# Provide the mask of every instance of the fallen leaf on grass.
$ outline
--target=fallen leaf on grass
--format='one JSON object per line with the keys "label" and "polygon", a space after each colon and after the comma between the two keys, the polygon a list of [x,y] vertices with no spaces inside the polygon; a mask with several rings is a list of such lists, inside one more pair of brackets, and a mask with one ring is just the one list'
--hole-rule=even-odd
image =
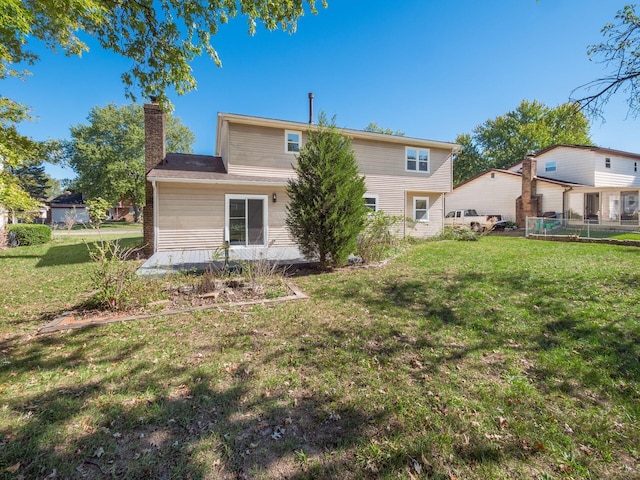
{"label": "fallen leaf on grass", "polygon": [[95,452],[93,456],[99,458],[105,453],[104,449],[103,447],[99,447]]}
{"label": "fallen leaf on grass", "polygon": [[19,462],[14,465],[6,468],[5,467],[4,471],[10,473],[16,473],[19,469],[21,465],[21,463]]}
{"label": "fallen leaf on grass", "polygon": [[589,456],[593,455],[593,450],[587,446],[583,445],[584,444],[579,444],[579,449],[587,455]]}

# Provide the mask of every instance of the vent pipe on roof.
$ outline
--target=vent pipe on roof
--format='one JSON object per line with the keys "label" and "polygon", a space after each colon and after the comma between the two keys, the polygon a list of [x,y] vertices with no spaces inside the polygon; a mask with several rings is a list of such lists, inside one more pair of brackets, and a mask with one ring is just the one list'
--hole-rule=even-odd
{"label": "vent pipe on roof", "polygon": [[310,125],[313,124],[313,103],[314,95],[311,91],[308,95],[309,101],[309,123]]}

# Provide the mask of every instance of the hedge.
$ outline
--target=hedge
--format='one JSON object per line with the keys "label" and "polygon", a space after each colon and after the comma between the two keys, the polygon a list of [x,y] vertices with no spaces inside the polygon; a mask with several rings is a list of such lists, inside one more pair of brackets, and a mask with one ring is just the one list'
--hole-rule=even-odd
{"label": "hedge", "polygon": [[9,241],[11,244],[11,237],[14,236],[16,241],[19,246],[36,245],[47,243],[52,239],[52,231],[48,226],[39,224],[13,224],[8,226],[7,232],[9,236]]}

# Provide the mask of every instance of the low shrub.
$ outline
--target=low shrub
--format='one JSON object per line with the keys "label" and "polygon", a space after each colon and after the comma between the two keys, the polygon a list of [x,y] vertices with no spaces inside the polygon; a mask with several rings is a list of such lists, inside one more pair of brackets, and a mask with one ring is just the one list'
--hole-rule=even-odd
{"label": "low shrub", "polygon": [[475,241],[479,240],[480,235],[467,227],[461,226],[445,226],[442,232],[436,237],[433,238],[436,240],[444,240],[467,241]]}
{"label": "low shrub", "polygon": [[118,241],[100,241],[92,245],[89,249],[90,258],[96,263],[96,267],[91,276],[96,291],[89,302],[95,306],[112,310],[124,310],[144,306],[153,300],[157,299],[158,293],[151,283],[139,277],[135,273],[138,267],[138,263],[130,261],[141,248],[123,248]]}
{"label": "low shrub", "polygon": [[52,231],[48,226],[39,224],[14,224],[9,226],[7,230],[9,234],[13,234],[18,246],[25,246],[45,244],[51,240],[52,236]]}
{"label": "low shrub", "polygon": [[357,248],[358,254],[362,259],[363,263],[370,263],[380,261],[387,257],[391,249],[397,247],[400,241],[399,237],[393,234],[403,220],[403,217],[385,215],[384,212],[375,212],[368,216],[363,230],[359,235],[357,239]]}

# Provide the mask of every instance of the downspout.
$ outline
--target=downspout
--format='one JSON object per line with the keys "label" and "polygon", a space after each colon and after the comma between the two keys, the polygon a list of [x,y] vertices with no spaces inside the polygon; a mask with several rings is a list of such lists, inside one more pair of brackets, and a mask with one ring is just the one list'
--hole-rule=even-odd
{"label": "downspout", "polygon": [[562,204],[563,212],[563,216],[566,222],[566,220],[568,220],[565,215],[567,213],[566,206],[567,202],[566,201],[566,197],[567,193],[574,189],[572,188],[574,187],[567,187],[563,192],[563,206]]}
{"label": "downspout", "polygon": [[403,208],[403,239],[406,239],[406,232],[407,216],[406,212],[407,200],[407,192],[405,189],[403,192],[404,199]]}
{"label": "downspout", "polygon": [[153,197],[153,206],[154,204],[153,213],[154,218],[153,220],[154,236],[153,234],[154,239],[153,254],[157,253],[158,249],[158,239],[159,229],[158,225],[159,211],[158,197],[157,192],[156,181],[152,179],[151,185],[152,183]]}

